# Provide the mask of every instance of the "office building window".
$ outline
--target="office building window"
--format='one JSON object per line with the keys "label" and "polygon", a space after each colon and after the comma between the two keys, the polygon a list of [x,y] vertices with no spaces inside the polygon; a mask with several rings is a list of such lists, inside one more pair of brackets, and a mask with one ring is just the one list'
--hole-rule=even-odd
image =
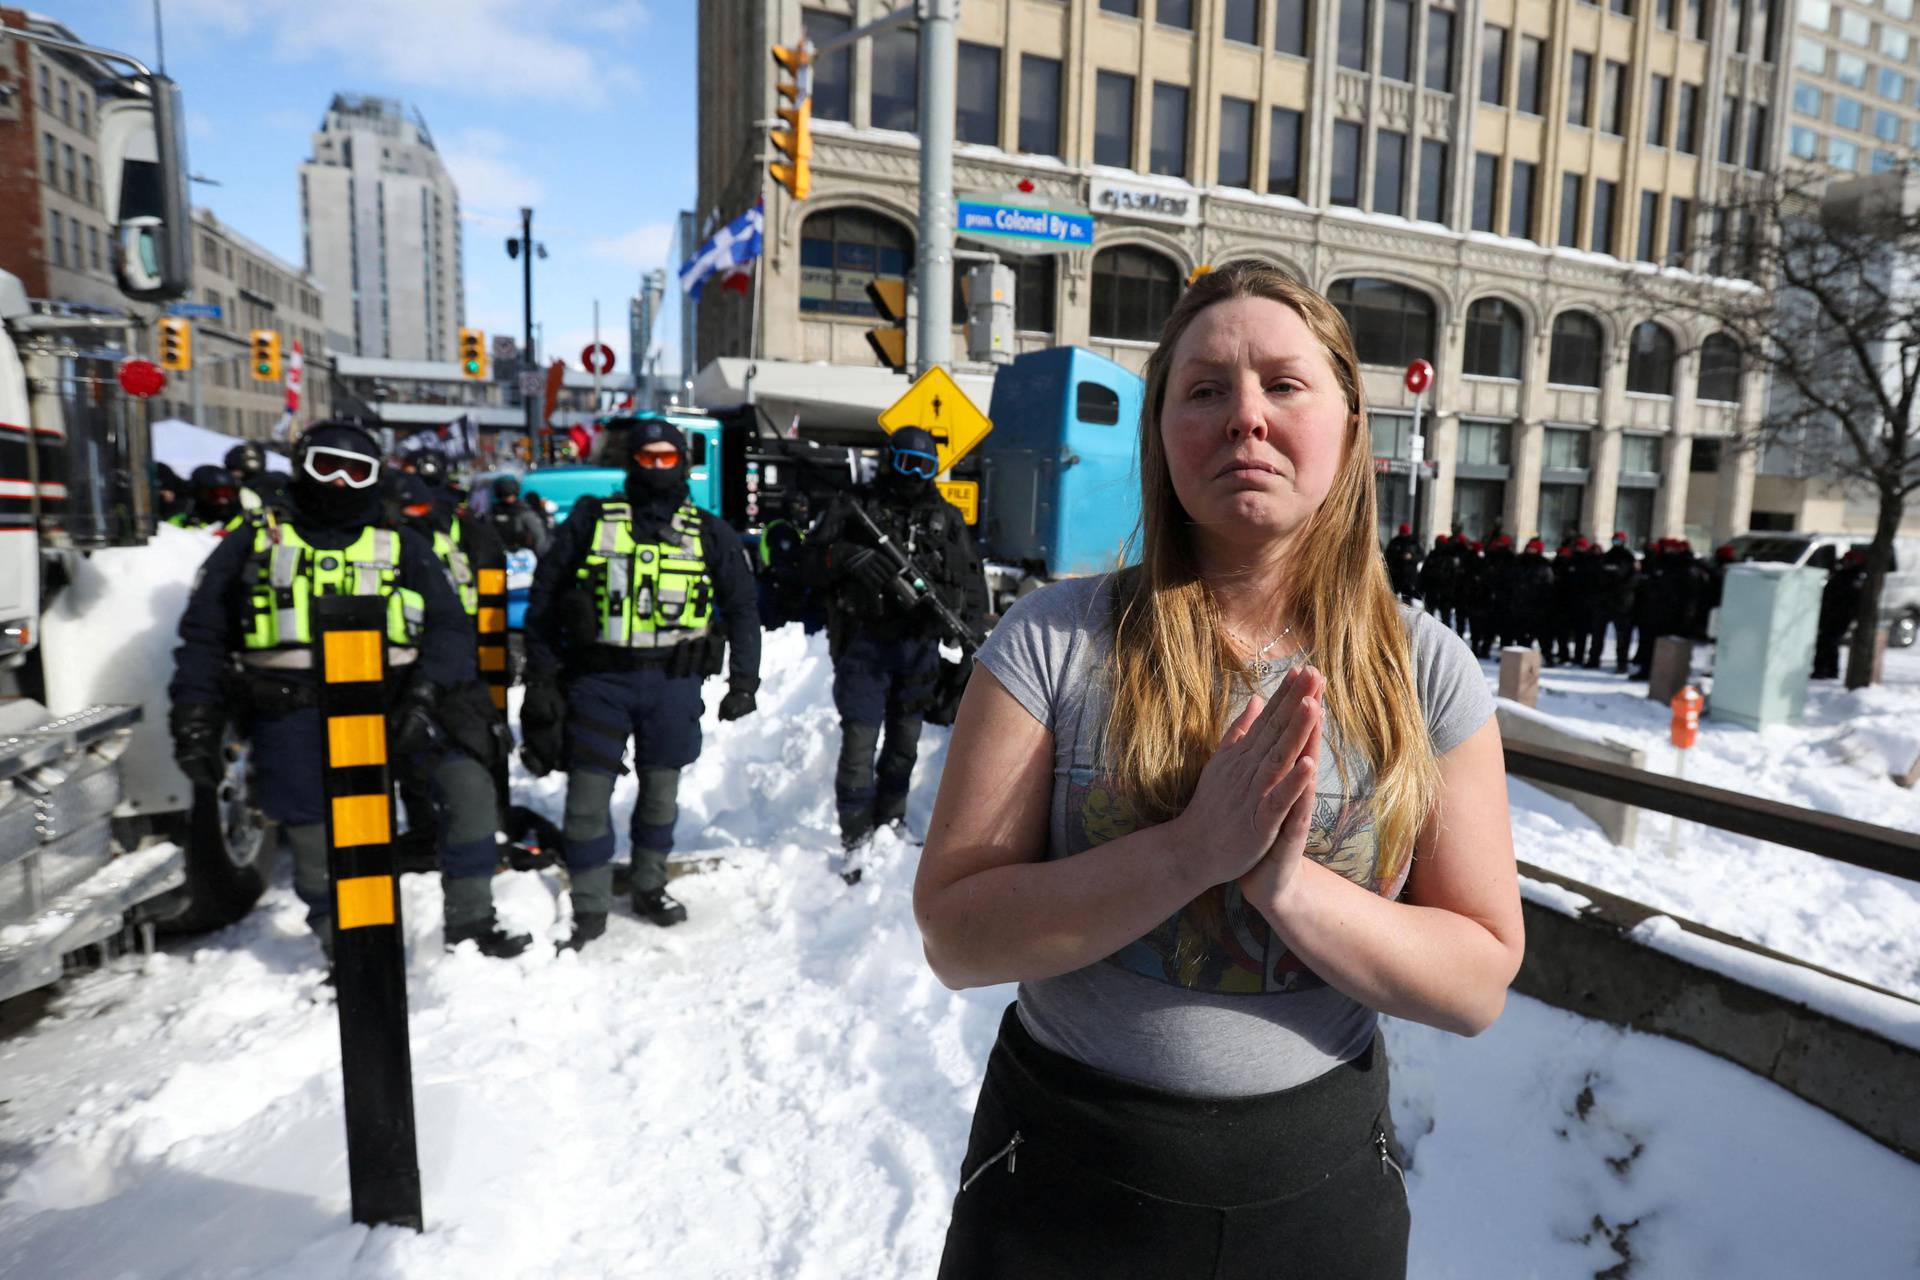
{"label": "office building window", "polygon": [[1380,0],[1382,7],[1381,38],[1381,74],[1387,78],[1404,82],[1412,82],[1412,0]]}
{"label": "office building window", "polygon": [[1834,167],[1850,171],[1857,170],[1859,161],[1859,149],[1856,143],[1836,137],[1827,139],[1827,162]]}
{"label": "office building window", "polygon": [[63,123],[71,124],[71,106],[70,83],[62,78],[58,83],[58,91],[59,113]]}
{"label": "office building window", "polygon": [[1060,60],[1027,54],[1022,56],[1020,94],[1018,147],[1024,153],[1060,156],[1060,137],[1062,66]]}
{"label": "office building window", "polygon": [[1633,12],[1632,0],[1610,0],[1610,8],[1613,13],[1624,16],[1632,16]]}
{"label": "office building window", "polygon": [[1789,150],[1795,158],[1812,160],[1817,152],[1820,135],[1812,129],[1802,126],[1796,125],[1791,127],[1789,134]]}
{"label": "office building window", "polygon": [[1368,36],[1370,0],[1332,0],[1339,6],[1337,58],[1340,66],[1361,71],[1368,70]]}
{"label": "office building window", "polygon": [[1612,136],[1623,136],[1626,117],[1626,64],[1610,60],[1604,66],[1599,126],[1602,131]]}
{"label": "office building window", "polygon": [[1457,435],[1456,462],[1470,466],[1498,467],[1510,465],[1509,429],[1505,422],[1478,422],[1462,420]]}
{"label": "office building window", "polygon": [[1701,348],[1697,393],[1698,400],[1729,403],[1738,401],[1742,359],[1740,347],[1734,339],[1722,332],[1707,337]]}
{"label": "office building window", "polygon": [[1187,176],[1187,141],[1189,90],[1184,86],[1156,82],[1153,87],[1152,110],[1152,126],[1149,169],[1151,173],[1183,177]]}
{"label": "office building window", "polygon": [[1424,84],[1429,89],[1449,93],[1453,91],[1453,48],[1454,14],[1448,10],[1429,6],[1424,10],[1426,26]]}
{"label": "office building window", "polygon": [[[1586,470],[1590,465],[1590,432],[1585,429],[1549,426],[1543,431],[1542,450],[1542,470],[1569,471]],[[1551,527],[1543,521],[1543,529]]]}
{"label": "office building window", "polygon": [[1308,0],[1276,0],[1275,7],[1274,47],[1277,52],[1304,57],[1307,47],[1307,32]]}
{"label": "office building window", "polygon": [[1298,196],[1300,189],[1300,169],[1302,117],[1299,111],[1275,107],[1270,114],[1270,125],[1267,190],[1271,194]]}
{"label": "office building window", "polygon": [[1524,343],[1524,324],[1518,307],[1500,298],[1482,298],[1473,303],[1467,311],[1462,370],[1468,375],[1514,379],[1521,377]]}
{"label": "office building window", "polygon": [[78,196],[78,169],[75,148],[70,144],[62,144],[64,183],[66,192],[71,196]]}
{"label": "office building window", "polygon": [[1877,92],[1883,99],[1896,103],[1905,104],[1908,80],[1902,73],[1886,68],[1880,68],[1877,73],[1876,82]]}
{"label": "office building window", "polygon": [[1223,33],[1226,39],[1247,44],[1257,44],[1258,9],[1261,0],[1225,0],[1223,11]]}
{"label": "office building window", "polygon": [[1190,31],[1193,27],[1193,0],[1155,0],[1154,11],[1156,24]]}
{"label": "office building window", "polygon": [[1499,155],[1483,152],[1475,152],[1472,216],[1472,230],[1491,232],[1496,231],[1497,190]]}
{"label": "office building window", "polygon": [[1580,208],[1584,185],[1584,176],[1574,173],[1564,173],[1561,193],[1558,243],[1563,247],[1578,247]]}
{"label": "office building window", "polygon": [[1250,188],[1252,184],[1253,102],[1235,97],[1222,97],[1220,107],[1220,131],[1217,181],[1222,185]]}
{"label": "office building window", "polygon": [[1479,99],[1482,103],[1499,106],[1506,103],[1506,53],[1507,29],[1493,24],[1483,24],[1480,76]]}
{"label": "office building window", "polygon": [[1096,78],[1095,147],[1094,163],[1121,168],[1134,168],[1134,114],[1135,80],[1131,75],[1101,70]]}
{"label": "office building window", "polygon": [[1050,255],[1016,255],[1013,259],[1015,274],[1015,329],[1052,334],[1055,330],[1055,276],[1057,257]]}
{"label": "office building window", "polygon": [[1792,96],[1793,107],[1796,112],[1818,118],[1823,114],[1823,93],[1818,87],[1803,81],[1795,81]]}
{"label": "office building window", "polygon": [[1501,526],[1505,501],[1506,482],[1496,479],[1457,479],[1454,486],[1453,501],[1453,523],[1455,528],[1470,540],[1478,542],[1491,537]]}
{"label": "office building window", "polygon": [[51,87],[51,77],[47,66],[41,65],[38,69],[38,98],[39,106],[44,110],[52,110]]}
{"label": "office building window", "polygon": [[1704,0],[1684,0],[1684,13],[1681,31],[1681,35],[1695,39],[1703,38]]}
{"label": "office building window", "polygon": [[1817,74],[1824,74],[1826,69],[1826,48],[1820,41],[1800,36],[1795,43],[1793,64],[1796,69]]}
{"label": "office building window", "polygon": [[1863,48],[1869,46],[1871,39],[1871,23],[1865,14],[1842,7],[1838,31],[1840,39]]}
{"label": "office building window", "polygon": [[1883,24],[1880,29],[1879,48],[1883,55],[1903,62],[1907,59],[1910,49],[1910,36],[1908,32],[1894,26]]}
{"label": "office building window", "polygon": [[877,319],[879,314],[865,294],[866,285],[872,280],[906,280],[914,257],[914,236],[901,224],[864,210],[845,208],[810,215],[802,225],[799,310]]}
{"label": "office building window", "polygon": [[1100,8],[1104,11],[1126,17],[1138,17],[1140,0],[1100,0]]}
{"label": "office building window", "polygon": [[90,156],[81,156],[84,198],[89,207],[98,208],[99,202],[94,162]]}
{"label": "office building window", "polygon": [[1585,127],[1590,124],[1590,102],[1593,54],[1582,51],[1575,51],[1571,54],[1567,101],[1567,122],[1571,125]]}
{"label": "office building window", "polygon": [[1842,95],[1836,95],[1834,99],[1833,122],[1840,127],[1859,131],[1863,124],[1863,104],[1858,100]]}
{"label": "office building window", "polygon": [[1615,252],[1613,227],[1617,190],[1617,184],[1609,180],[1596,180],[1594,187],[1590,247],[1594,252],[1611,254]]}
{"label": "office building window", "polygon": [[1333,151],[1329,200],[1334,205],[1358,206],[1360,197],[1360,179],[1362,159],[1362,129],[1358,123],[1349,121],[1336,121],[1333,126],[1332,145]]}
{"label": "office building window", "polygon": [[46,156],[46,182],[51,185],[57,185],[59,180],[58,169],[59,162],[58,145],[50,132],[45,132],[43,136],[43,146]]}
{"label": "office building window", "polygon": [[1642,191],[1637,231],[1637,258],[1642,261],[1656,262],[1656,225],[1658,213],[1658,193],[1651,191]]}
{"label": "office building window", "polygon": [[100,235],[97,227],[89,225],[87,229],[88,255],[91,267],[95,270],[102,270],[102,258],[100,244]]}
{"label": "office building window", "polygon": [[1545,41],[1537,37],[1522,35],[1519,44],[1519,66],[1515,104],[1517,110],[1534,116],[1540,114],[1545,57]]}
{"label": "office building window", "polygon": [[[851,46],[814,60],[812,66],[812,118],[847,122],[851,120]],[[851,18],[842,15],[811,9],[802,9],[803,31],[817,46],[839,37],[851,29]]]}
{"label": "office building window", "polygon": [[1723,100],[1719,152],[1719,159],[1722,163],[1731,164],[1735,162],[1738,154],[1737,147],[1739,124],[1739,101],[1732,95],[1724,95]]}
{"label": "office building window", "polygon": [[1664,146],[1666,141],[1667,109],[1670,77],[1657,73],[1650,76],[1648,90],[1646,118],[1647,125],[1646,142],[1652,146]]}
{"label": "office building window", "polygon": [[1882,140],[1897,143],[1900,137],[1901,129],[1900,117],[1891,112],[1877,109],[1874,114],[1874,134]]}
{"label": "office building window", "polygon": [[1767,106],[1755,103],[1750,110],[1749,130],[1746,167],[1752,170],[1763,170],[1765,166],[1769,129],[1769,115]]}
{"label": "office building window", "polygon": [[1567,310],[1555,318],[1552,328],[1548,381],[1552,384],[1583,387],[1598,387],[1600,383],[1602,352],[1602,329],[1597,319],[1583,312]]}
{"label": "office building window", "polygon": [[1674,149],[1685,154],[1698,154],[1698,109],[1701,90],[1699,86],[1683,83],[1679,88],[1678,107],[1674,136]]}
{"label": "office building window", "polygon": [[1404,174],[1407,137],[1404,133],[1380,129],[1375,135],[1373,206],[1374,212],[1399,216],[1404,213]]}
{"label": "office building window", "polygon": [[1361,363],[1402,368],[1415,359],[1434,360],[1437,354],[1434,342],[1436,309],[1433,299],[1421,291],[1384,279],[1361,277],[1337,281],[1327,290],[1327,297],[1347,320]]}
{"label": "office building window", "polygon": [[961,40],[958,44],[955,127],[958,141],[998,146],[1000,141],[1000,84],[1001,50],[996,47]]}
{"label": "office building window", "polygon": [[1177,265],[1159,253],[1133,246],[1123,246],[1099,251],[1093,262],[1090,333],[1095,338],[1141,341],[1157,340],[1183,284]]}
{"label": "office building window", "polygon": [[1444,223],[1448,221],[1445,205],[1449,159],[1449,144],[1433,139],[1423,139],[1421,144],[1417,217],[1425,222]]}
{"label": "office building window", "polygon": [[1622,453],[1620,467],[1621,471],[1645,475],[1660,472],[1660,449],[1662,440],[1661,436],[1628,434],[1621,437]]}
{"label": "office building window", "polygon": [[870,117],[873,128],[913,132],[917,129],[918,57],[918,34],[914,31],[895,28],[871,37],[871,63]]}
{"label": "office building window", "polygon": [[[1672,396],[1677,353],[1676,340],[1663,326],[1648,320],[1637,326],[1630,337],[1627,377],[1627,390],[1634,393],[1665,396]],[[1629,467],[1624,469],[1654,469]]]}
{"label": "office building window", "polygon": [[1533,162],[1513,161],[1509,181],[1509,216],[1507,234],[1512,237],[1534,239],[1535,185],[1537,166]]}
{"label": "office building window", "polygon": [[1837,53],[1834,58],[1833,78],[1851,87],[1865,89],[1867,80],[1867,63],[1861,56],[1847,53]]}
{"label": "office building window", "polygon": [[[1584,483],[1544,483],[1540,484],[1538,528],[1541,536],[1551,548],[1577,535],[1585,488]],[[1584,431],[1572,434],[1585,435]]]}

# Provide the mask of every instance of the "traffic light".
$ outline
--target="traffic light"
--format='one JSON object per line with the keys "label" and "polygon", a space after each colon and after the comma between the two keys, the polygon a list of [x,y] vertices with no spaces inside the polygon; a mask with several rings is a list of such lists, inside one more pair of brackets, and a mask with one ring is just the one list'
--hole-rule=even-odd
{"label": "traffic light", "polygon": [[485,334],[477,329],[463,328],[459,330],[460,370],[462,376],[469,379],[483,380],[488,376],[487,359],[485,348]]}
{"label": "traffic light", "polygon": [[186,371],[191,369],[192,331],[188,320],[176,317],[164,317],[159,322],[159,348],[160,362],[163,368],[172,371]]}
{"label": "traffic light", "polygon": [[866,332],[866,340],[882,364],[895,372],[904,372],[907,366],[909,306],[909,291],[905,279],[892,277],[871,279],[866,286],[866,294],[885,323]]}
{"label": "traffic light", "polygon": [[770,135],[774,146],[788,159],[769,163],[769,175],[796,200],[806,200],[811,188],[811,42],[792,47],[774,46],[770,53],[788,79],[781,79],[776,86],[783,102],[776,111],[787,127],[774,129]]}
{"label": "traffic light", "polygon": [[276,383],[281,377],[281,336],[276,330],[252,330],[250,336],[252,376],[257,380]]}

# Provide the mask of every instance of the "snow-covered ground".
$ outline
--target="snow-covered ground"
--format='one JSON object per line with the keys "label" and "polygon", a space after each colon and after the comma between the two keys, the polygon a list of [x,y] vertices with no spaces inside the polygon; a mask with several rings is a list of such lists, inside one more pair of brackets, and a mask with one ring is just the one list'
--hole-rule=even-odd
{"label": "snow-covered ground", "polygon": [[[436,879],[404,878],[413,1053],[427,1232],[363,1229],[348,1222],[335,1014],[284,872],[252,918],[218,936],[173,944],[142,975],[125,966],[69,982],[38,1021],[0,1045],[0,1275],[24,1277],[916,1277],[933,1275],[977,1083],[1008,989],[949,993],[925,970],[909,904],[915,849],[883,834],[863,883],[850,891],[831,871],[834,727],[824,646],[790,630],[769,636],[760,714],[730,725],[707,718],[707,752],[686,774],[679,851],[705,868],[674,883],[692,919],[665,932],[617,914],[606,938],[580,956],[537,951],[509,964],[440,951]],[[1920,1169],[1790,1095],[1706,1054],[1512,997],[1499,1024],[1475,1041],[1390,1022],[1396,1124],[1411,1153],[1414,1277],[1908,1276],[1920,1269]],[[1613,851],[1577,811],[1514,784],[1520,856],[1605,884],[1598,863],[1629,868],[1664,857],[1663,819],[1649,819],[1641,852]],[[1790,930],[1807,888],[1741,849],[1685,853],[1700,861],[1635,882],[1680,893],[1692,878],[1777,930],[1770,944],[1806,955]],[[1873,932],[1920,936],[1920,910],[1909,897],[1851,925],[1803,919],[1831,948],[1874,959]],[[523,928],[558,929],[564,909],[556,872],[501,877],[503,912]],[[924,826],[944,754],[944,733],[928,729],[909,818]],[[561,780],[520,778],[521,798],[557,813]],[[1844,878],[1827,890],[1827,911],[1869,896]],[[1796,747],[1807,772],[1853,767]],[[1552,676],[1544,707],[1580,696]],[[1920,680],[1895,696],[1920,721]]]}

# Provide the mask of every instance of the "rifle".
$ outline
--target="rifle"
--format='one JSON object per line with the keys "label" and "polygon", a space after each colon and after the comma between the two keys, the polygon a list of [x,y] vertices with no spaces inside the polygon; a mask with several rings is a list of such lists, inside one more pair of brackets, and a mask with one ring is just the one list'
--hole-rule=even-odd
{"label": "rifle", "polygon": [[926,575],[913,561],[875,522],[857,501],[849,501],[848,506],[876,541],[878,553],[886,558],[895,573],[887,587],[902,606],[910,609],[924,603],[932,609],[950,639],[970,655],[981,646],[985,636],[969,625],[942,600]]}

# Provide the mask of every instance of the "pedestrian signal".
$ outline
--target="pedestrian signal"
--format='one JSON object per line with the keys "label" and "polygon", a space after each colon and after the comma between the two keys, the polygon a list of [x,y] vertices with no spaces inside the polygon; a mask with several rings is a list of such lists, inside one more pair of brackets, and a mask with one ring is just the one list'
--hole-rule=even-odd
{"label": "pedestrian signal", "polygon": [[250,336],[251,362],[252,376],[258,381],[277,382],[280,378],[282,365],[280,333],[272,330],[252,330]]}
{"label": "pedestrian signal", "polygon": [[867,296],[880,315],[885,325],[866,331],[866,340],[882,365],[896,372],[904,372],[907,366],[909,292],[906,281],[900,278],[875,278],[866,285]]}
{"label": "pedestrian signal", "polygon": [[159,321],[159,344],[160,364],[165,369],[173,371],[186,371],[191,369],[192,332],[189,321],[178,317],[165,317]]}
{"label": "pedestrian signal", "polygon": [[487,357],[485,347],[485,334],[477,329],[463,328],[459,330],[460,373],[464,378],[480,380],[487,378]]}
{"label": "pedestrian signal", "polygon": [[770,53],[785,75],[776,86],[782,101],[776,112],[786,127],[774,129],[770,135],[775,148],[787,158],[769,164],[769,175],[796,200],[804,200],[810,194],[812,49],[810,41],[793,47],[773,46]]}

